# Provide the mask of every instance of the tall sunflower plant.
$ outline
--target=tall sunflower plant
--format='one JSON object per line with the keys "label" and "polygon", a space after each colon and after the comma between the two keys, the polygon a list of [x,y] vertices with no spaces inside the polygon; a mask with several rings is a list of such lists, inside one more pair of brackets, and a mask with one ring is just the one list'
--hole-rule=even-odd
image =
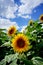
{"label": "tall sunflower plant", "polygon": [[[3,44],[0,45],[0,51],[1,49],[0,54],[0,65],[43,65],[43,13],[39,18],[39,19],[35,21],[31,20],[29,21],[27,27],[22,31],[24,32],[19,32],[16,28],[15,26],[10,26],[6,33],[5,38],[6,36],[8,37],[4,40]],[[2,37],[1,38],[2,33],[1,32],[0,36],[0,40]],[[3,40],[4,39],[1,40],[2,42]],[[3,33],[3,35],[4,35],[4,34]]]}

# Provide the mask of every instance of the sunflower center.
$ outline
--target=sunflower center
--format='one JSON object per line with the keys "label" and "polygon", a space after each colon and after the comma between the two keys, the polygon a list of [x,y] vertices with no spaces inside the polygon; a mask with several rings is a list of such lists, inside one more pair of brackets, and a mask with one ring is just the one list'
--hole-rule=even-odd
{"label": "sunflower center", "polygon": [[41,20],[43,20],[43,16],[42,15]]}
{"label": "sunflower center", "polygon": [[25,41],[22,39],[18,39],[17,41],[17,45],[19,48],[23,48],[25,45]]}
{"label": "sunflower center", "polygon": [[9,32],[11,35],[14,31],[14,29],[11,29]]}

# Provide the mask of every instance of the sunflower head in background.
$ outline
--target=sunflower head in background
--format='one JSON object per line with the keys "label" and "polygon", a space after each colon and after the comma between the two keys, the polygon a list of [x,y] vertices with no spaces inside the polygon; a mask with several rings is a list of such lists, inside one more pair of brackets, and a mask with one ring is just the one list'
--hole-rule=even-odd
{"label": "sunflower head in background", "polygon": [[9,36],[13,36],[16,32],[16,27],[14,26],[10,26],[7,33]]}
{"label": "sunflower head in background", "polygon": [[33,20],[30,20],[28,24],[31,26],[33,25]]}
{"label": "sunflower head in background", "polygon": [[15,36],[16,37],[12,39],[12,43],[11,46],[12,46],[14,51],[20,53],[28,51],[30,48],[30,43],[27,37],[23,34],[19,34]]}
{"label": "sunflower head in background", "polygon": [[39,19],[40,19],[40,20],[43,24],[43,14],[42,14]]}

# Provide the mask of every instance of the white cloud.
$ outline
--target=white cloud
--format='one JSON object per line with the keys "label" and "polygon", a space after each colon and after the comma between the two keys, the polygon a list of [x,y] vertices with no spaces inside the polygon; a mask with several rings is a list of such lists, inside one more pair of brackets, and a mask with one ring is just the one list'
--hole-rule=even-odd
{"label": "white cloud", "polygon": [[1,19],[0,17],[0,28],[3,28],[8,29],[8,27],[13,25],[16,26],[17,29],[19,29],[19,28],[18,24],[14,21],[14,22],[9,21],[11,20],[5,19]]}
{"label": "white cloud", "polygon": [[14,2],[14,0],[10,0],[13,2]]}
{"label": "white cloud", "polygon": [[19,17],[21,17],[26,19],[27,18],[31,19],[31,16],[27,14],[28,15],[23,15],[19,13],[19,14],[16,15]]}
{"label": "white cloud", "polygon": [[31,19],[31,16],[27,15],[25,16],[21,16],[21,17],[26,19],[27,18]]}
{"label": "white cloud", "polygon": [[[20,16],[23,18],[27,18],[31,19],[31,15],[30,17],[29,14],[32,14],[33,9],[42,3],[43,3],[43,0],[20,0],[21,4],[22,3],[19,7],[18,12],[19,13],[18,16]],[[37,10],[33,11],[36,12],[36,11]],[[24,16],[24,15],[25,15],[26,16]],[[22,15],[23,15],[23,16],[22,16]]]}
{"label": "white cloud", "polygon": [[30,18],[28,19],[32,18],[28,15],[31,14],[33,9],[42,3],[43,3],[43,0],[20,0],[20,3],[22,3],[19,7],[18,4],[16,4],[14,0],[0,0],[0,16],[8,18],[16,18],[16,15],[18,17],[19,16],[23,18]]}
{"label": "white cloud", "polygon": [[22,4],[19,8],[18,12],[22,14],[29,14],[33,11],[29,8],[28,4]]}
{"label": "white cloud", "polygon": [[17,11],[18,8],[18,5],[14,3],[14,0],[0,0],[0,16],[3,16],[7,18],[14,18],[17,17],[13,14]]}
{"label": "white cloud", "polygon": [[13,14],[15,13],[17,9],[17,5],[14,7],[12,7],[8,6],[8,9],[5,15],[7,18],[15,18],[17,16]]}
{"label": "white cloud", "polygon": [[22,3],[19,7],[19,8],[18,12],[22,14],[31,14],[33,9],[34,8],[41,4],[42,2],[43,4],[43,0],[20,0],[21,4]]}

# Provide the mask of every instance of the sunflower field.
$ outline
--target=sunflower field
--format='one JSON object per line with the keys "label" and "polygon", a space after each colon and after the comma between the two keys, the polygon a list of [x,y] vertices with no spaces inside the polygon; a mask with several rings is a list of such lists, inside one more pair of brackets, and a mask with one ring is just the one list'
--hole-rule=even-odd
{"label": "sunflower field", "polygon": [[24,32],[19,32],[16,28],[15,26],[10,26],[8,30],[4,29],[0,29],[0,65],[43,65],[43,15],[41,15],[39,19],[39,20],[34,21],[32,20],[29,21],[27,27],[22,31]]}

